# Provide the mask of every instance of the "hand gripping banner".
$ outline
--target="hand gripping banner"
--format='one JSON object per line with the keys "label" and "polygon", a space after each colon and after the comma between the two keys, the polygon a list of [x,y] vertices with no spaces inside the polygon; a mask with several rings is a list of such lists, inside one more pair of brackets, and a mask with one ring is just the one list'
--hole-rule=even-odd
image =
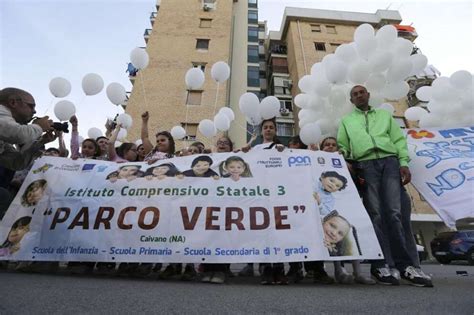
{"label": "hand gripping banner", "polygon": [[93,160],[45,157],[36,161],[0,225],[0,259],[39,261],[167,262],[237,263],[242,262],[279,262],[325,260],[374,259],[383,257],[370,220],[362,204],[342,157],[337,154],[304,150],[266,150],[257,152],[198,155],[163,160],[151,165],[144,163],[117,163]]}

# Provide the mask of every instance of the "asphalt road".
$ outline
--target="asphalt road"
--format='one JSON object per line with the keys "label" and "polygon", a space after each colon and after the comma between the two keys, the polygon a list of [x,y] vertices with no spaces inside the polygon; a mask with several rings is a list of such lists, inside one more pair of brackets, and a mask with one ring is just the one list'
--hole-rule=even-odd
{"label": "asphalt road", "polygon": [[[119,313],[214,314],[260,314],[264,313],[311,314],[319,313],[341,314],[345,313],[396,314],[474,314],[474,267],[466,264],[450,265],[440,265],[430,264],[422,266],[425,272],[431,274],[434,280],[435,288],[419,288],[407,285],[396,287],[377,285],[373,286],[353,285],[315,285],[309,280],[286,286],[263,286],[259,284],[259,277],[249,278],[231,278],[225,285],[215,285],[196,282],[160,281],[153,277],[145,279],[138,279],[113,276],[70,276],[63,271],[58,274],[28,274],[9,271],[0,271],[0,314],[47,314],[60,313],[115,314]],[[468,276],[457,275],[455,271],[466,271]],[[233,264],[233,271],[237,271],[241,266]],[[368,266],[364,265],[366,272]]]}

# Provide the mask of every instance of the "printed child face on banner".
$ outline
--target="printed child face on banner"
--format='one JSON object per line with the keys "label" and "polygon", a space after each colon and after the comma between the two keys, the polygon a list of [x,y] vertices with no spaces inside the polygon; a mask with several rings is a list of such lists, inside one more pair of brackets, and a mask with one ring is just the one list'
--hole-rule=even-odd
{"label": "printed child face on banner", "polygon": [[231,177],[238,178],[242,175],[246,168],[243,162],[241,161],[232,161],[226,165],[226,168]]}
{"label": "printed child face on banner", "polygon": [[342,218],[338,216],[334,216],[327,220],[323,225],[325,239],[332,244],[336,244],[343,240],[350,230],[350,226],[348,222]]}
{"label": "printed child face on banner", "polygon": [[128,179],[132,177],[135,177],[138,172],[140,167],[138,166],[128,165],[130,166],[124,166],[119,169],[118,174],[118,178],[121,179]]}
{"label": "printed child face on banner", "polygon": [[210,165],[208,162],[204,161],[200,161],[196,163],[192,168],[193,171],[196,176],[201,176],[205,174],[209,169]]}
{"label": "printed child face on banner", "polygon": [[26,189],[22,197],[22,202],[21,200],[22,205],[26,207],[30,206],[34,206],[40,201],[43,196],[47,186],[47,184],[46,180],[38,180],[33,182],[26,188]]}
{"label": "printed child face on banner", "polygon": [[159,166],[154,168],[152,173],[153,173],[154,176],[160,176],[167,175],[165,174],[169,171],[169,167],[167,166]]}
{"label": "printed child face on banner", "polygon": [[322,177],[321,180],[322,185],[324,190],[328,192],[335,192],[340,190],[343,188],[344,184],[342,180],[336,177],[331,177],[327,176],[329,177]]}
{"label": "printed child face on banner", "polygon": [[31,217],[27,216],[28,217],[22,217],[15,221],[11,228],[6,240],[0,247],[1,248],[7,248],[10,254],[12,254],[20,249],[20,243],[24,236],[29,232],[30,228]]}

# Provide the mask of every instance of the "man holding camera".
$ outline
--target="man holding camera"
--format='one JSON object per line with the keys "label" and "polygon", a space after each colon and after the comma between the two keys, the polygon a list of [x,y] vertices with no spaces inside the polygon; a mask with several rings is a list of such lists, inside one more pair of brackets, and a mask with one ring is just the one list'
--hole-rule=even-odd
{"label": "man holding camera", "polygon": [[8,185],[13,175],[14,171],[24,169],[29,166],[33,159],[40,155],[42,149],[46,143],[53,141],[56,137],[53,133],[53,123],[47,116],[35,119],[32,124],[28,124],[32,119],[35,112],[35,101],[31,94],[23,90],[15,88],[5,88],[0,91],[0,165],[2,176],[0,180],[0,216],[9,204],[11,197],[7,190],[3,188]]}

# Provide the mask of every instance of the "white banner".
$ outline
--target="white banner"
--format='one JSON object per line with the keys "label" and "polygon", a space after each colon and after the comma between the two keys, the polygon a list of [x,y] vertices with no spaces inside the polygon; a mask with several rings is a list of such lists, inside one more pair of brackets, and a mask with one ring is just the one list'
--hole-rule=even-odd
{"label": "white banner", "polygon": [[407,138],[411,161],[410,165],[412,176],[412,183],[448,226],[455,227],[457,219],[474,218],[474,127],[466,127],[464,128],[438,129],[413,129],[407,131]]}
{"label": "white banner", "polygon": [[1,223],[0,230],[0,259],[31,260],[143,262],[202,262],[207,263],[311,261],[316,260],[373,259],[382,256],[371,222],[362,204],[341,155],[305,150],[266,150],[247,153],[228,153],[190,156],[159,161],[152,165],[144,163],[116,163],[94,160],[74,160],[46,157],[36,162]]}

